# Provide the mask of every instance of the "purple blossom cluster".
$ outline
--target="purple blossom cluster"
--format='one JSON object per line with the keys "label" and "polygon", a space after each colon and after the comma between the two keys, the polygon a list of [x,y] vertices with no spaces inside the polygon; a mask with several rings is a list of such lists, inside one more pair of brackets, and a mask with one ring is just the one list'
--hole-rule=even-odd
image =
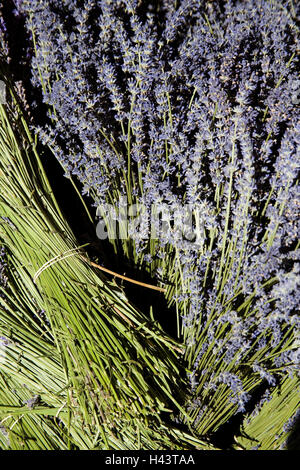
{"label": "purple blossom cluster", "polygon": [[286,432],[288,432],[292,430],[294,425],[296,424],[297,420],[299,420],[300,414],[300,409],[298,409],[291,418],[287,421],[283,427],[283,431]]}
{"label": "purple blossom cluster", "polygon": [[[82,0],[23,0],[21,7],[34,41],[35,55],[32,61],[32,83],[43,91],[43,99],[49,109],[48,123],[37,131],[43,143],[50,146],[68,175],[76,176],[83,186],[83,193],[92,195],[95,206],[112,200],[116,194],[134,197],[147,207],[160,203],[197,205],[204,236],[202,248],[178,239],[175,245],[177,270],[180,274],[180,289],[173,298],[180,309],[192,390],[196,397],[204,390],[212,397],[218,393],[218,385],[223,384],[230,390],[229,400],[240,410],[244,409],[250,395],[244,388],[244,379],[249,372],[272,387],[276,382],[276,370],[294,372],[299,366],[297,344],[299,293],[299,251],[297,241],[299,230],[299,111],[297,107],[299,87],[297,51],[299,47],[296,23],[297,14],[288,1],[243,0],[203,1]],[[168,242],[174,246],[174,240],[165,240],[157,250],[157,256],[163,258],[158,272],[167,277],[169,268],[161,254]],[[147,253],[147,244],[137,245],[138,253]]]}

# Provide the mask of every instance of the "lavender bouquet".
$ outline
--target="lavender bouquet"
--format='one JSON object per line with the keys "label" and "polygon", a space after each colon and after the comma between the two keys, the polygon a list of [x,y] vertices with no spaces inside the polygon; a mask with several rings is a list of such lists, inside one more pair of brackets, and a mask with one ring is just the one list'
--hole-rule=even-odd
{"label": "lavender bouquet", "polygon": [[[262,396],[271,407],[281,384],[288,398],[298,383],[299,363],[299,196],[298,181],[299,159],[299,43],[298,14],[294,1],[230,0],[225,1],[167,0],[156,1],[130,0],[47,1],[25,0],[15,4],[15,14],[25,20],[28,41],[26,53],[31,67],[31,85],[36,96],[41,96],[47,111],[42,124],[35,119],[32,128],[40,142],[51,151],[77,189],[101,244],[108,240],[116,254],[150,275],[164,296],[168,307],[159,316],[168,315],[183,349],[182,362],[188,382],[184,409],[173,416],[174,422],[187,427],[196,436],[218,436],[219,430],[234,419],[247,416],[249,426]],[[285,436],[259,439],[262,448],[284,445]],[[293,401],[288,416],[282,413],[278,422],[284,424],[294,414],[298,401]],[[240,445],[252,447],[252,439]]]}

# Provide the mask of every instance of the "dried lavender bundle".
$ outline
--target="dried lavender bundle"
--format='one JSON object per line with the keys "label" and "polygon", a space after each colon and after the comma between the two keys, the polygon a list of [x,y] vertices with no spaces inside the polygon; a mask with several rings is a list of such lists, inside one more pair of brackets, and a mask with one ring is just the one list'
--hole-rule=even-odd
{"label": "dried lavender bundle", "polygon": [[185,357],[190,376],[191,394],[190,412],[197,432],[204,433],[213,431],[234,412],[244,411],[254,390],[261,382],[273,387],[281,374],[292,373],[299,368],[299,319],[297,312],[299,301],[299,194],[298,183],[299,159],[299,55],[299,35],[296,6],[290,1],[264,1],[260,0],[203,2],[194,0],[149,2],[134,0],[43,1],[23,0],[21,8],[32,36],[35,53],[32,63],[33,85],[41,90],[49,111],[48,125],[35,127],[43,144],[50,146],[68,175],[76,176],[83,185],[83,193],[92,196],[96,207],[109,202],[117,208],[121,196],[151,212],[153,205],[165,204],[169,207],[191,207],[197,210],[196,228],[201,228],[196,244],[171,229],[154,241],[142,233],[111,242],[138,262],[147,264],[167,281],[167,299],[178,309],[180,332],[186,347]]}
{"label": "dried lavender bundle", "polygon": [[[9,445],[12,450],[27,449],[79,448],[84,449],[150,449],[211,446],[171,423],[159,419],[161,414],[183,412],[186,384],[180,359],[182,354],[181,345],[165,335],[163,330],[129,302],[122,291],[113,283],[94,271],[83,248],[79,246],[58,205],[18,101],[16,91],[0,63],[0,77],[6,82],[8,90],[8,102],[0,106],[0,215],[0,256],[0,432],[0,447]],[[143,366],[143,358],[149,349],[149,354]],[[135,341],[137,337],[141,338],[140,348]],[[154,401],[146,403],[152,394]],[[144,391],[140,386],[142,381],[145,385]],[[176,389],[179,399],[175,399]]]}

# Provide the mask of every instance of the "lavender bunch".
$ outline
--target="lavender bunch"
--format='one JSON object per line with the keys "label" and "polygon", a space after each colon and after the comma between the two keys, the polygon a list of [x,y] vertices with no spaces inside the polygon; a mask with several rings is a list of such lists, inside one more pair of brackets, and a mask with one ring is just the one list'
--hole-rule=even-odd
{"label": "lavender bunch", "polygon": [[[1,272],[0,293],[0,354],[5,347],[5,356],[1,357],[0,392],[1,411],[0,420],[9,434],[0,437],[0,447],[7,447],[8,436],[10,449],[51,449],[55,448],[106,449],[174,448],[202,446],[207,447],[207,443],[161,419],[168,412],[184,412],[185,382],[180,359],[182,348],[155,323],[130,303],[122,291],[94,270],[82,246],[78,246],[75,237],[59,207],[18,100],[16,88],[0,66],[0,77],[8,84],[8,103],[0,105],[0,214],[0,246],[5,245],[5,274]],[[169,402],[175,405],[170,411]]]}
{"label": "lavender bunch", "polygon": [[23,1],[21,8],[32,36],[35,53],[32,63],[33,85],[41,90],[49,111],[48,124],[35,128],[43,144],[50,146],[68,176],[77,178],[83,184],[83,193],[92,196],[95,207],[108,202],[118,207],[120,196],[151,211],[152,204],[189,205],[196,209],[195,230],[201,228],[197,244],[170,231],[156,241],[133,235],[120,241],[112,240],[117,250],[122,250],[136,262],[148,264],[150,272],[167,281],[167,299],[179,312],[178,332],[186,347],[185,357],[191,386],[190,413],[196,430],[202,434],[214,431],[234,413],[244,411],[254,390],[263,382],[273,388],[280,374],[293,373],[299,368],[298,342],[299,266],[298,220],[299,196],[298,181],[299,159],[299,79],[297,74],[299,42],[295,7],[288,2],[254,0],[201,2],[192,0],[149,2],[133,0],[45,1]]}

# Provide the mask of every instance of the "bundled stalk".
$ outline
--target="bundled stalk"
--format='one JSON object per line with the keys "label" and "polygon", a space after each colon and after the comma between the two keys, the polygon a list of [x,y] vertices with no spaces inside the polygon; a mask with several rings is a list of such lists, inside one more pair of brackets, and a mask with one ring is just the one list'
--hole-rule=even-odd
{"label": "bundled stalk", "polygon": [[[7,259],[7,286],[1,288],[1,309],[0,326],[1,336],[5,342],[5,359],[1,365],[1,387],[11,383],[16,384],[17,394],[23,383],[30,394],[41,397],[41,405],[32,408],[32,414],[40,419],[44,415],[58,417],[68,437],[66,445],[76,445],[83,448],[168,448],[199,445],[202,443],[166,424],[161,419],[162,413],[179,412],[184,396],[184,381],[180,378],[182,366],[179,361],[181,346],[172,340],[156,325],[128,302],[122,291],[92,268],[83,249],[77,246],[76,241],[59,209],[46,176],[37,150],[10,84],[6,83],[11,95],[8,106],[0,106],[1,132],[0,190],[1,236]],[[2,422],[9,416],[26,417],[26,428],[38,423],[29,411],[8,401],[1,395]],[[58,445],[59,432],[53,442],[49,436],[52,446]]]}
{"label": "bundled stalk", "polygon": [[255,449],[266,450],[277,450],[281,449],[294,450],[299,449],[299,434],[297,430],[299,415],[299,379],[295,378],[285,377],[273,391],[264,394],[264,395],[251,414],[246,415],[242,424],[241,435],[236,437],[236,448],[247,450]]}

